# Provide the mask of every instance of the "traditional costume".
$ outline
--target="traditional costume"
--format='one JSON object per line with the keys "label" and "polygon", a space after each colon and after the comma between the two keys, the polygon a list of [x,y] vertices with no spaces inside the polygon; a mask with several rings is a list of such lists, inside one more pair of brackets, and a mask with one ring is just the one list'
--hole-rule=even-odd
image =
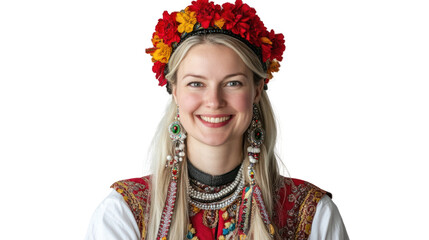
{"label": "traditional costume", "polygon": [[[262,114],[258,104],[254,104],[252,121],[245,135],[247,142],[246,170],[243,163],[232,171],[221,176],[210,176],[197,169],[188,161],[188,180],[186,189],[178,189],[178,181],[181,162],[185,160],[186,132],[180,122],[179,108],[175,119],[169,126],[169,134],[172,141],[172,149],[166,160],[166,167],[171,172],[165,202],[156,236],[156,240],[165,240],[169,238],[169,231],[175,209],[177,191],[187,191],[189,215],[188,232],[184,238],[193,240],[202,239],[238,239],[242,240],[247,238],[257,210],[271,239],[342,239],[349,239],[337,209],[330,199],[330,194],[307,182],[289,178],[280,178],[273,189],[274,209],[266,209],[261,189],[256,181],[255,165],[259,162],[264,143],[265,133],[262,122]],[[152,56],[153,70],[161,86],[166,85],[168,91],[171,95],[171,87],[165,77],[168,72],[168,61],[175,50],[187,39],[193,36],[216,34],[223,34],[237,39],[246,45],[257,57],[266,75],[264,90],[273,73],[279,70],[279,62],[285,49],[284,36],[268,30],[252,8],[238,0],[234,4],[226,3],[221,6],[207,0],[197,0],[180,12],[163,12],[163,18],[159,20],[152,38],[153,47],[146,50]],[[147,239],[147,227],[150,220],[151,198],[151,176],[115,182],[112,186],[115,191],[100,206],[95,213],[88,232],[87,239]]]}
{"label": "traditional costume", "polygon": [[[332,200],[329,193],[307,182],[297,179],[283,178],[283,182],[279,182],[274,193],[276,202],[273,220],[277,232],[281,239],[293,240],[297,239],[322,240],[345,240],[349,239],[339,212]],[[130,179],[115,182],[112,186],[114,190],[95,211],[85,240],[101,239],[105,240],[124,239],[135,240],[146,239],[147,222],[150,218],[149,214],[150,206],[150,176]],[[237,229],[236,220],[240,218],[238,210],[242,197],[230,205],[218,210],[203,210],[190,204],[190,223],[188,235],[183,239],[198,239],[202,240],[209,239],[229,239]],[[191,179],[190,183],[202,192],[218,192],[231,184],[238,173],[238,168],[221,176],[211,176],[202,172],[189,163],[188,172]]]}

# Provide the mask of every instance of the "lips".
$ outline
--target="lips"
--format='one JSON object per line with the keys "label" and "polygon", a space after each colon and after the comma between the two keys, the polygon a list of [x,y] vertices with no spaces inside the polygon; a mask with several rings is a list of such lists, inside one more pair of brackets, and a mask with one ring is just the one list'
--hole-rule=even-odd
{"label": "lips", "polygon": [[201,114],[200,118],[204,121],[210,123],[220,123],[228,121],[231,117],[231,116],[215,117],[213,117],[203,116]]}
{"label": "lips", "polygon": [[215,115],[217,116],[211,115],[198,115],[198,117],[205,126],[212,128],[217,128],[222,127],[226,125],[230,122],[233,117],[233,115]]}

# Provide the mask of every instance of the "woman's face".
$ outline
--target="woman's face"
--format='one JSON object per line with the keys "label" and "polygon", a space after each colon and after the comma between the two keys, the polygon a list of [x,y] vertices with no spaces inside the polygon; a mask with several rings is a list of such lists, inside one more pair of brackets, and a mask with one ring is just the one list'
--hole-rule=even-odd
{"label": "woman's face", "polygon": [[196,45],[190,50],[182,61],[178,69],[176,85],[173,86],[173,95],[177,105],[179,106],[180,120],[187,132],[188,137],[201,143],[212,146],[219,146],[234,141],[242,141],[242,137],[249,125],[252,118],[252,108],[253,104],[259,101],[263,85],[263,80],[256,87],[254,83],[252,70],[248,69],[239,56],[231,49],[222,45],[208,44]]}

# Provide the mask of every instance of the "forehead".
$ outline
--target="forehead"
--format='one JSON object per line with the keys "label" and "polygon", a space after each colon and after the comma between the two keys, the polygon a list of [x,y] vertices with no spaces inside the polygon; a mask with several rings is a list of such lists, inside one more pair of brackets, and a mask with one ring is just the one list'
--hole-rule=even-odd
{"label": "forehead", "polygon": [[226,46],[218,44],[211,44],[207,43],[194,46],[188,52],[180,64],[178,71],[178,79],[187,74],[192,74],[210,77],[220,78],[231,74],[238,73],[251,74],[251,72],[236,52],[230,48]]}

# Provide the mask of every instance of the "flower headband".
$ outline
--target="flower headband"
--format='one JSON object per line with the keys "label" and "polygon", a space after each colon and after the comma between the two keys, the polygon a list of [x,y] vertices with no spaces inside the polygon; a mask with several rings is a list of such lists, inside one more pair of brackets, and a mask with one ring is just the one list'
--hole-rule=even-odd
{"label": "flower headband", "polygon": [[149,53],[152,57],[153,66],[151,70],[155,73],[161,87],[167,84],[165,76],[168,72],[167,65],[170,57],[173,52],[180,44],[190,36],[220,33],[228,35],[240,40],[248,46],[259,58],[268,77],[265,80],[265,86],[272,77],[272,73],[278,71],[280,66],[279,62],[285,49],[284,38],[283,34],[276,34],[273,30],[268,31],[261,20],[256,14],[256,10],[247,5],[242,3],[242,0],[236,0],[235,4],[229,3],[225,3],[221,6],[207,0],[196,0],[182,11],[169,13],[164,10],[163,18],[159,19],[152,37],[153,48],[146,49],[146,53]]}

